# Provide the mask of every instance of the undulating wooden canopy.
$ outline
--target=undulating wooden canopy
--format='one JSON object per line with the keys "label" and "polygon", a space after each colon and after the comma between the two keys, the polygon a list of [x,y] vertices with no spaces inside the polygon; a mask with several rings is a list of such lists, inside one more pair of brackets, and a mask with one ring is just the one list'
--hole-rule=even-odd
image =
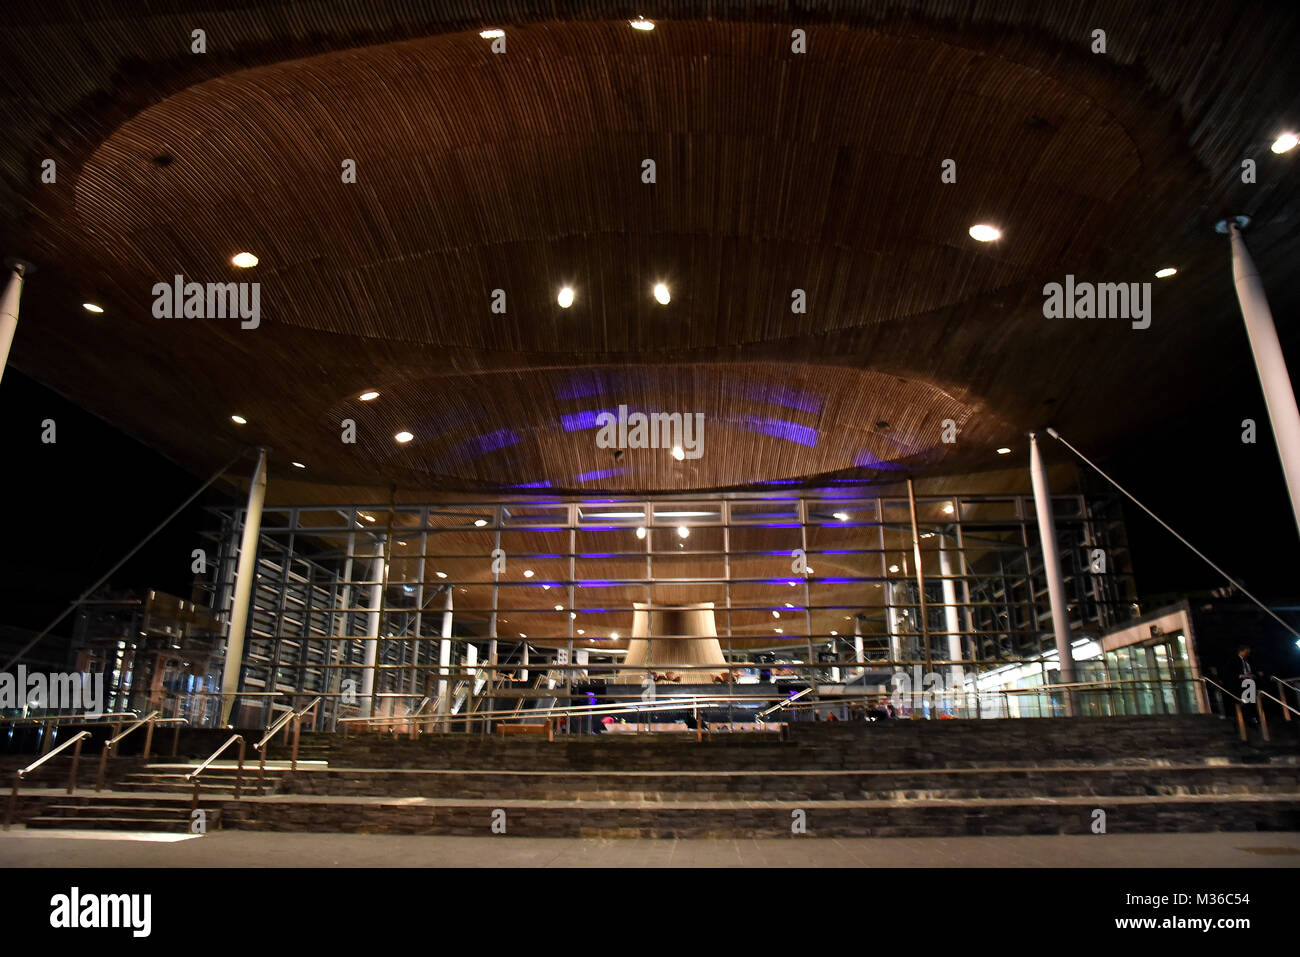
{"label": "undulating wooden canopy", "polygon": [[[786,5],[723,3],[396,5],[354,2],[119,5],[49,1],[8,12],[0,43],[0,211],[4,253],[34,261],[11,363],[199,473],[214,470],[241,442],[270,446],[273,474],[322,486],[455,490],[706,490],[833,475],[941,475],[1007,465],[994,449],[1024,450],[1024,430],[1049,424],[1101,452],[1161,424],[1204,388],[1256,389],[1249,368],[1222,369],[1223,342],[1243,337],[1220,217],[1252,215],[1248,238],[1282,326],[1298,299],[1289,271],[1300,249],[1295,153],[1273,155],[1268,144],[1297,117],[1299,19],[1293,6],[1204,0],[1182,4],[889,2]],[[618,407],[705,415],[703,455],[678,462],[667,450],[598,448],[595,416]],[[1150,329],[1122,320],[1044,319],[1043,285],[1072,275],[1082,281],[1153,283]],[[259,282],[259,320],[156,318],[156,283]],[[1001,227],[1002,239],[984,245],[967,234],[977,222]],[[483,29],[504,30],[505,52],[495,52]],[[241,250],[260,258],[252,270],[230,264]],[[356,443],[342,442],[342,420],[356,422]],[[653,32],[630,28],[636,14],[655,21]],[[1255,183],[1241,181],[1245,159],[1257,163]],[[556,304],[562,286],[575,291],[570,309]]]}

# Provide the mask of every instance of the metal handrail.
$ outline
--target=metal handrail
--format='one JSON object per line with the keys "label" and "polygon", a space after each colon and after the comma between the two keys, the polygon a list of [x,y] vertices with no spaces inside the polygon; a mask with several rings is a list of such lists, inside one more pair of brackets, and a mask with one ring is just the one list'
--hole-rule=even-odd
{"label": "metal handrail", "polygon": [[142,756],[146,760],[150,757],[152,746],[154,729],[157,724],[176,724],[173,740],[172,756],[176,754],[179,737],[180,725],[188,723],[187,719],[182,717],[168,718],[159,718],[160,712],[156,710],[138,720],[128,728],[107,741],[102,748],[96,784],[96,791],[102,790],[105,784],[108,759],[118,743],[143,725],[147,725],[146,735]]}
{"label": "metal handrail", "polygon": [[265,772],[268,744],[291,720],[293,724],[293,739],[291,753],[291,770],[296,771],[302,718],[320,704],[322,697],[318,695],[309,703],[300,709],[291,710],[275,722],[267,731],[262,739],[254,746],[259,755],[258,786],[258,795],[264,794]]}
{"label": "metal handrail", "polygon": [[235,800],[240,800],[241,796],[242,780],[245,755],[245,740],[241,734],[234,734],[207,759],[186,777],[187,781],[192,780],[194,784],[193,800],[191,806],[191,814],[198,809],[201,780],[200,776],[211,764],[235,742],[239,741],[239,753],[237,771],[234,792]]}
{"label": "metal handrail", "polygon": [[16,812],[19,789],[22,779],[69,747],[75,745],[67,790],[68,795],[74,793],[83,740],[90,737],[90,731],[82,731],[26,767],[15,772],[14,781],[4,821],[4,829],[8,830]]}

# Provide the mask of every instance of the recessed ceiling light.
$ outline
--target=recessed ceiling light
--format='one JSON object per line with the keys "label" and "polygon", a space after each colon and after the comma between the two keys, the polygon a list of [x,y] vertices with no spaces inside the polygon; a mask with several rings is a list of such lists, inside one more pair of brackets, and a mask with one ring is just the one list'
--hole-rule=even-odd
{"label": "recessed ceiling light", "polygon": [[580,635],[584,635],[585,633],[586,632],[582,629],[577,629],[577,634]]}
{"label": "recessed ceiling light", "polygon": [[575,296],[574,291],[571,287],[565,286],[559,292],[557,298],[558,305],[562,308],[568,308],[573,304]]}
{"label": "recessed ceiling light", "polygon": [[661,304],[668,304],[671,300],[670,292],[665,283],[659,283],[654,286],[653,291],[654,298]]}
{"label": "recessed ceiling light", "polygon": [[372,515],[363,513],[362,516],[365,521],[372,523],[376,522],[376,518]]}
{"label": "recessed ceiling light", "polygon": [[362,401],[370,401],[378,397],[381,394],[377,391],[372,390],[361,393],[358,398]]}
{"label": "recessed ceiling light", "polygon": [[839,521],[843,522],[848,520],[849,516],[846,512],[837,512],[833,514],[833,517]]}
{"label": "recessed ceiling light", "polygon": [[300,462],[295,461],[291,463],[294,467],[302,469],[306,468],[305,464]]}
{"label": "recessed ceiling light", "polygon": [[679,461],[684,460],[685,456],[684,450],[679,446],[675,446],[672,450],[672,454],[673,458]]}
{"label": "recessed ceiling light", "polygon": [[899,569],[899,566],[895,564],[889,566],[889,571],[892,573],[897,573]]}
{"label": "recessed ceiling light", "polygon": [[773,617],[779,619],[780,617],[780,611],[773,609],[771,613]]}
{"label": "recessed ceiling light", "polygon": [[942,510],[946,514],[953,514],[954,510],[954,506],[950,503],[947,503]]}
{"label": "recessed ceiling light", "polygon": [[784,604],[786,608],[793,608],[792,604],[788,602],[784,603]]}
{"label": "recessed ceiling light", "polygon": [[479,36],[485,39],[493,39],[503,37],[505,33],[504,29],[495,28],[480,31]]}
{"label": "recessed ceiling light", "polygon": [[473,524],[477,527],[483,527],[487,525],[487,520],[483,519],[477,519]]}
{"label": "recessed ceiling light", "polygon": [[534,575],[534,571],[530,569],[526,569],[523,574],[525,578],[532,578]]}
{"label": "recessed ceiling light", "polygon": [[996,449],[996,454],[1003,455],[1010,454],[1012,450],[1006,447]]}
{"label": "recessed ceiling light", "polygon": [[993,226],[986,224],[977,224],[970,227],[969,232],[970,236],[980,242],[989,242],[999,239],[1002,235],[1000,230]]}
{"label": "recessed ceiling light", "polygon": [[690,532],[686,526],[682,525],[677,527],[677,533],[681,538],[685,538],[689,536]]}
{"label": "recessed ceiling light", "polygon": [[247,420],[243,417],[239,415],[231,415],[231,420],[237,424],[242,425],[247,424]]}
{"label": "recessed ceiling light", "polygon": [[547,589],[548,591],[551,586],[548,584],[542,584],[541,586],[545,592]]}
{"label": "recessed ceiling light", "polygon": [[524,638],[526,639],[528,637],[525,632],[524,634],[523,632],[519,633],[520,638]]}
{"label": "recessed ceiling light", "polygon": [[642,17],[638,17],[637,19],[629,21],[631,27],[638,30],[645,31],[651,31],[656,27],[653,22]]}
{"label": "recessed ceiling light", "polygon": [[1275,140],[1271,146],[1272,152],[1279,154],[1290,150],[1294,148],[1300,140],[1294,132],[1288,132],[1281,135]]}
{"label": "recessed ceiling light", "polygon": [[1177,269],[1173,267],[1164,267],[1155,272],[1155,276],[1158,278],[1166,278],[1174,276],[1177,272]]}
{"label": "recessed ceiling light", "polygon": [[435,573],[437,577],[441,579],[445,579],[448,577],[446,573],[442,571],[436,571]]}
{"label": "recessed ceiling light", "polygon": [[774,628],[774,632],[779,634],[783,634],[783,629],[778,627]]}
{"label": "recessed ceiling light", "polygon": [[410,442],[414,438],[413,434],[408,431],[403,431],[396,433],[394,437],[397,442],[402,443]]}
{"label": "recessed ceiling light", "polygon": [[241,252],[232,257],[231,262],[236,266],[242,268],[250,268],[258,265],[259,261],[257,256],[248,252]]}
{"label": "recessed ceiling light", "polygon": [[646,527],[638,527],[636,530],[636,537],[639,539],[645,539],[647,532]]}
{"label": "recessed ceiling light", "polygon": [[94,303],[83,303],[83,308],[87,311],[98,314],[103,313],[104,309],[100,306]]}
{"label": "recessed ceiling light", "polygon": [[834,630],[830,631],[831,636],[837,636],[838,632]]}
{"label": "recessed ceiling light", "polygon": [[554,606],[554,610],[558,611],[562,611],[563,610],[563,606],[559,604],[558,604]]}

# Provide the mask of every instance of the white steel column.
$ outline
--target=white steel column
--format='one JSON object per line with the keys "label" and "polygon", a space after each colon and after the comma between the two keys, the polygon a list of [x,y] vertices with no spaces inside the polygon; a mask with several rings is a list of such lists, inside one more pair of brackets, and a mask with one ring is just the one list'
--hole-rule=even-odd
{"label": "white steel column", "polygon": [[[1074,671],[1070,640],[1070,629],[1049,488],[1035,432],[1030,434],[1030,470],[1045,573],[1047,580],[1052,621],[1060,671],[1060,682],[1068,684],[1074,682]],[[1066,715],[1073,713],[1070,694],[1065,695]]]}
{"label": "white steel column", "polygon": [[1260,379],[1272,430],[1275,438],[1296,522],[1300,529],[1300,415],[1271,312],[1259,274],[1240,235],[1239,225],[1233,223],[1227,227],[1231,241],[1234,281],[1251,349]]}
{"label": "white steel column", "polygon": [[[950,553],[947,547],[947,536],[939,532],[940,546],[939,563],[942,580],[942,590],[945,620],[945,630],[949,633],[947,637],[948,658],[953,662],[964,659],[960,620],[957,606],[956,583],[950,578],[953,574]],[[964,682],[964,668],[960,665],[952,665],[950,675],[950,686],[953,706],[957,705],[957,696],[962,693]]]}
{"label": "white steel column", "polygon": [[365,631],[365,650],[360,697],[360,713],[364,718],[373,716],[374,696],[379,645],[379,635],[385,573],[384,565],[385,537],[381,535],[376,542],[377,551],[372,564],[370,592]]}
{"label": "white steel column", "polygon": [[453,617],[453,588],[447,585],[439,648],[439,711],[443,718],[441,725],[444,732],[450,730],[447,718],[451,713],[451,696],[453,686],[449,680],[451,656],[451,640]]}
{"label": "white steel column", "polygon": [[854,627],[854,652],[856,665],[855,674],[860,676],[864,671],[864,643],[861,628],[861,615],[856,612],[853,619]]}
{"label": "white steel column", "polygon": [[243,659],[249,609],[256,573],[256,562],[267,476],[266,449],[260,448],[251,482],[237,565],[235,594],[230,617],[222,684],[221,725],[229,725],[236,698]]}
{"label": "white steel column", "polygon": [[24,263],[11,260],[7,265],[11,272],[0,303],[0,378],[2,378],[17,327],[21,293],[25,274],[29,268]]}

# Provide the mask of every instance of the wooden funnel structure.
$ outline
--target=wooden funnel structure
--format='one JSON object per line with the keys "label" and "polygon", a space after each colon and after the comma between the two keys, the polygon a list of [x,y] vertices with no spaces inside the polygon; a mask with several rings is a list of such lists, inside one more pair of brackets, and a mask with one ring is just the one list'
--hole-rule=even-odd
{"label": "wooden funnel structure", "polygon": [[652,608],[646,603],[634,603],[633,625],[623,669],[619,673],[619,681],[625,683],[639,683],[647,672],[662,674],[670,672],[681,674],[681,684],[709,684],[715,676],[726,672],[727,667],[717,635],[713,602]]}

